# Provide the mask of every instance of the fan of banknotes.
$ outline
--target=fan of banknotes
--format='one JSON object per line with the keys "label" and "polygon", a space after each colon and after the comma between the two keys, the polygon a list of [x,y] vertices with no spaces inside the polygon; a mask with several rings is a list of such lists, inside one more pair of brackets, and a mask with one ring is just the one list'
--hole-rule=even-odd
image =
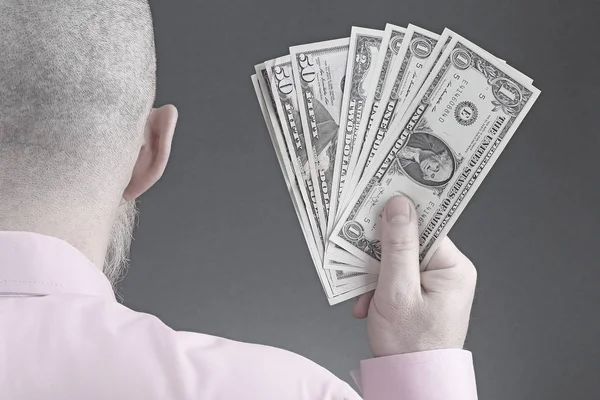
{"label": "fan of banknotes", "polygon": [[252,81],[311,256],[330,304],[335,304],[374,289],[376,284],[381,252],[378,222],[386,201],[391,197],[401,193],[411,198],[417,207],[420,238],[420,260],[425,266],[441,239],[447,234],[541,92],[532,85],[533,81],[501,60],[449,29],[439,35],[413,25],[404,28],[388,24],[384,31],[353,27],[349,38],[291,47],[288,54],[257,65]]}

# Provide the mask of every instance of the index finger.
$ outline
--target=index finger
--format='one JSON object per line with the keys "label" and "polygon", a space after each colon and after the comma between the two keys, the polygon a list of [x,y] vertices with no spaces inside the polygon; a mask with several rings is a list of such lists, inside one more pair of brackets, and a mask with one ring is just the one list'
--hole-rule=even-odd
{"label": "index finger", "polygon": [[446,269],[454,267],[462,261],[466,259],[466,257],[454,244],[448,237],[445,237],[429,262],[423,271],[428,271]]}

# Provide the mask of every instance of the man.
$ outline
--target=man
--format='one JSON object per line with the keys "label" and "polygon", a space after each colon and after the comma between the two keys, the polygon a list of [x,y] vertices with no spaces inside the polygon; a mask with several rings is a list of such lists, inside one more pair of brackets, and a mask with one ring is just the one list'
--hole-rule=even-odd
{"label": "man", "polygon": [[399,154],[400,162],[406,173],[418,182],[427,185],[440,185],[446,183],[451,177],[454,170],[454,162],[449,150],[444,143],[435,137],[429,134],[420,132],[412,134],[407,144],[401,149]]}
{"label": "man", "polygon": [[[346,384],[304,358],[285,351],[198,334],[173,331],[153,316],[134,312],[116,302],[111,285],[118,280],[127,255],[135,213],[134,201],[161,177],[168,159],[178,113],[172,105],[152,110],[155,87],[155,62],[151,16],[146,0],[7,0],[0,4],[1,37],[0,86],[0,290],[0,394],[1,400],[66,399],[146,399],[278,399],[359,399],[358,395]],[[363,361],[357,377],[365,399],[472,400],[477,398],[471,355],[463,349],[475,284],[475,268],[449,241],[445,241],[423,273],[419,272],[416,212],[408,200],[398,196],[388,203],[383,219],[383,259],[378,291],[361,297],[353,308],[356,318],[367,318],[370,345],[376,358]]]}

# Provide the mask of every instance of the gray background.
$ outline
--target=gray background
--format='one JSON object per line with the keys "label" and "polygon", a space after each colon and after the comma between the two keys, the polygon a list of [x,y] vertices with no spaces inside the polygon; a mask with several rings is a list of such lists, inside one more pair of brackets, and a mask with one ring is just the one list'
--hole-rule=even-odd
{"label": "gray background", "polygon": [[352,25],[383,29],[385,21],[403,25],[411,22],[440,33],[447,25],[535,79],[543,94],[450,235],[479,268],[479,284],[467,347],[475,353],[480,399],[533,399],[600,398],[600,327],[598,313],[600,302],[600,274],[597,257],[600,194],[598,98],[598,50],[600,2],[575,0],[431,1],[307,1],[299,2],[234,0],[207,2],[176,0],[152,2],[153,6],[159,62],[158,104],[175,103],[181,115],[169,167],[163,180],[142,199],[140,227],[132,250],[132,266],[121,290],[129,307],[155,314],[176,329],[205,332],[238,340],[278,346],[302,354],[350,381],[348,371],[369,355],[364,323],[351,318],[351,302],[329,308],[310,260],[250,82],[254,64],[286,53],[287,46],[348,36]]}

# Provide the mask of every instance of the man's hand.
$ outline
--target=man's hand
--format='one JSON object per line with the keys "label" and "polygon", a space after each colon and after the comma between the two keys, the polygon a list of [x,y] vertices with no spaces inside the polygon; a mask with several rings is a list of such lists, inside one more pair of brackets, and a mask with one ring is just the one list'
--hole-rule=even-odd
{"label": "man's hand", "polygon": [[372,352],[377,357],[438,349],[462,348],[465,342],[477,276],[475,267],[446,237],[422,273],[420,269],[419,260],[419,239],[416,212],[411,202],[405,197],[398,196],[389,200],[382,215],[382,257],[380,274],[376,291],[360,296],[354,308],[354,315],[358,318],[367,318],[368,335]]}

